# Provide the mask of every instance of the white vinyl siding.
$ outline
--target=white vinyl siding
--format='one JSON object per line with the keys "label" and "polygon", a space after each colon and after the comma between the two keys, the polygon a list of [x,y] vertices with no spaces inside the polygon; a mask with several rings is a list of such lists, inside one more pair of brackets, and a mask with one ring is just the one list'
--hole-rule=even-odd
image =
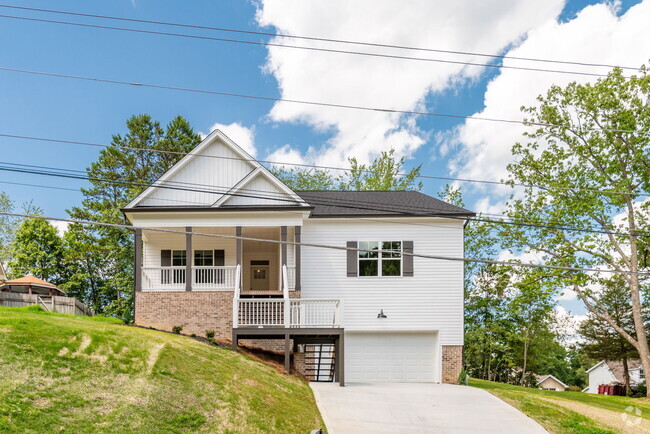
{"label": "white vinyl siding", "polygon": [[[413,277],[359,278],[347,278],[346,251],[302,246],[302,298],[316,298],[341,299],[342,319],[346,331],[373,330],[420,330],[439,331],[440,345],[463,345],[463,263],[414,257],[414,267],[416,271]],[[305,221],[302,231],[302,240],[306,243],[333,245],[345,247],[348,240],[414,240],[414,253],[453,257],[458,258],[463,257],[463,221],[428,218],[402,219],[383,219],[310,219]],[[377,315],[382,309],[386,315],[387,319],[378,319]]]}
{"label": "white vinyl siding", "polygon": [[[138,205],[145,206],[194,206],[199,205],[210,206],[222,196],[224,192],[234,185],[255,168],[251,163],[242,160],[240,156],[217,139],[203,150],[202,155],[207,155],[188,160],[187,164],[177,170],[171,178],[175,184],[180,183],[205,186],[196,190],[214,190],[215,193],[164,188],[155,189]],[[210,158],[212,157],[226,157],[224,158]]]}
{"label": "white vinyl siding", "polygon": [[229,206],[290,206],[297,205],[296,201],[283,191],[276,185],[269,181],[262,173],[258,173],[255,177],[246,184],[239,190],[228,198],[222,205]]}

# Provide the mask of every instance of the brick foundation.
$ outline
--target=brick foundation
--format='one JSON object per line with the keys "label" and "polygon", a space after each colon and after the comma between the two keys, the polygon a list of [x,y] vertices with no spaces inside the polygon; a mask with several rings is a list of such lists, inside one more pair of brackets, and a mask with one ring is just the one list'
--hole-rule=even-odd
{"label": "brick foundation", "polygon": [[183,327],[182,334],[195,334],[199,336],[205,336],[205,330],[214,330],[216,339],[228,340],[232,339],[232,310],[234,293],[230,291],[189,291],[185,292],[135,292],[135,325],[171,331],[173,326],[179,325]]}
{"label": "brick foundation", "polygon": [[307,377],[305,357],[305,353],[295,352],[293,355],[291,363],[292,363],[292,370],[306,377]]}
{"label": "brick foundation", "polygon": [[462,369],[463,361],[463,345],[457,346],[442,346],[442,383],[457,384],[459,375]]}

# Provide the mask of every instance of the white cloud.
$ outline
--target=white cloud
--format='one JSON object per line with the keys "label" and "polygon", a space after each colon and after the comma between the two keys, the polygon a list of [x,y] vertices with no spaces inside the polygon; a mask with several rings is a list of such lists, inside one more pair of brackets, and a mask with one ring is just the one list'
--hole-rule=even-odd
{"label": "white cloud", "polygon": [[577,293],[572,289],[568,287],[567,286],[556,298],[556,300],[561,301],[569,301],[576,300],[577,298]]}
{"label": "white cloud", "polygon": [[[273,26],[281,33],[402,45],[490,53],[498,53],[521,39],[529,30],[557,17],[564,5],[564,0],[512,0],[433,2],[429,0],[410,0],[407,5],[389,0],[314,0],[307,3],[301,0],[261,0],[256,20],[263,26]],[[482,68],[433,62],[413,61],[270,47],[265,70],[276,78],[283,98],[308,100],[403,110],[421,110],[426,96],[475,79],[481,74]],[[364,163],[388,148],[394,148],[401,155],[410,155],[426,142],[428,135],[416,127],[414,118],[385,112],[350,110],[277,102],[268,115],[275,122],[298,122],[307,124],[319,131],[332,133],[331,139],[319,149],[313,149],[303,157],[319,164],[336,165],[346,164],[348,157],[355,156]],[[324,42],[287,40],[286,43],[318,47],[414,56],[482,63],[485,58],[354,46],[342,46]],[[286,42],[283,38],[273,38],[276,43]]]}
{"label": "white cloud", "polygon": [[[554,20],[530,31],[525,41],[507,53],[507,56],[528,57],[614,64],[636,67],[647,61],[650,50],[650,40],[647,36],[647,30],[650,19],[650,0],[647,0],[629,9],[621,18],[616,15],[617,3],[596,4],[586,7],[571,21],[562,24]],[[523,140],[522,134],[524,127],[520,125],[472,120],[468,120],[460,128],[449,132],[461,145],[458,158],[449,165],[452,171],[463,176],[484,179],[506,179],[506,164],[512,162],[511,145]],[[596,81],[595,77],[502,69],[499,75],[489,83],[484,99],[485,107],[476,117],[511,119],[522,119],[521,106],[535,105],[537,96],[544,93],[553,84],[563,86],[573,81],[583,82]],[[588,68],[568,65],[546,64],[535,64],[505,59],[504,65],[528,66],[606,74],[610,68]]]}
{"label": "white cloud", "polygon": [[70,224],[69,222],[64,221],[50,220],[49,223],[56,228],[59,235],[59,236],[63,236],[67,231]]}
{"label": "white cloud", "polygon": [[286,144],[267,156],[268,161],[274,161],[286,163],[290,169],[294,167],[290,164],[304,164],[305,161],[302,155],[288,144]]}
{"label": "white cloud", "polygon": [[[216,123],[210,128],[210,132],[218,129],[228,136],[233,141],[247,152],[253,157],[255,157],[257,153],[254,137],[254,128],[249,128],[237,122],[234,122],[228,125]],[[206,136],[203,133],[202,136]]]}

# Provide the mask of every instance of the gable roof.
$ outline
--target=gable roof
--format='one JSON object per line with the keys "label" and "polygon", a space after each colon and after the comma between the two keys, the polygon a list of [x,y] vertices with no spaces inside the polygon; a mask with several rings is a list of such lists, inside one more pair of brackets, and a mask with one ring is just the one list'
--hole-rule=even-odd
{"label": "gable roof", "polygon": [[32,275],[28,275],[23,277],[6,281],[1,285],[6,286],[24,286],[28,285],[44,287],[56,289],[63,293],[65,291],[55,285],[44,280],[36,277]]}
{"label": "gable roof", "polygon": [[[587,374],[599,367],[602,366],[609,370],[609,371],[617,382],[624,383],[624,371],[623,362],[620,360],[602,360],[596,364],[586,371]],[[627,361],[628,366],[628,370],[634,370],[642,368],[642,364],[640,360],[631,359]]]}
{"label": "gable roof", "polygon": [[476,215],[472,212],[416,191],[298,191],[296,192],[305,202],[314,207],[310,217],[383,216],[410,217],[447,216],[466,217]]}
{"label": "gable roof", "polygon": [[564,383],[553,375],[549,374],[544,376],[540,375],[536,375],[537,382],[537,386],[538,385],[542,383],[546,380],[550,378],[554,380],[563,386],[563,387],[568,388],[569,386]]}
{"label": "gable roof", "polygon": [[[241,182],[248,178],[261,177],[269,184],[269,192],[255,193],[262,196],[266,193],[268,197],[262,197],[261,202],[266,203],[272,201],[281,205],[306,206],[299,196],[285,185],[267,169],[223,133],[219,130],[214,130],[191,151],[182,158],[150,186],[129,203],[124,209],[128,210],[147,205],[142,203],[159,189],[168,187],[175,176],[197,158],[205,157],[204,153],[211,145],[219,143],[227,147],[235,156],[232,160],[238,160],[246,163],[247,176],[241,174],[242,178],[232,182],[236,185],[214,186],[214,192],[209,191],[210,185],[206,186],[204,193],[221,196],[215,201],[210,201],[211,205],[217,207],[227,202],[230,197],[238,196],[256,197],[251,191],[246,196],[239,191],[245,187],[248,182]],[[193,190],[189,187],[182,187],[182,189]],[[227,190],[217,191],[218,187]],[[198,204],[194,206],[206,206]],[[222,161],[229,159],[225,157]]]}

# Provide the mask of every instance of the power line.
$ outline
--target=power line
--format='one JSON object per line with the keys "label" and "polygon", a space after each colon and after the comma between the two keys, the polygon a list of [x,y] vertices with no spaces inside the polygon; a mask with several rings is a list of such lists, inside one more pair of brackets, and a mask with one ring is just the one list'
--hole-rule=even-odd
{"label": "power line", "polygon": [[[62,218],[40,216],[27,214],[4,212],[0,212],[0,215],[4,215],[25,218],[31,218],[54,221],[60,221],[74,224],[89,225],[93,225],[133,230],[140,229],[155,232],[172,233],[184,235],[192,235],[217,238],[234,239],[239,239],[249,241],[267,242],[270,243],[348,251],[379,253],[395,253],[391,251],[381,250],[364,249],[322,244],[290,241],[274,240],[241,236],[204,233],[199,232],[149,227],[142,227],[131,225],[98,222],[94,221]],[[486,264],[545,269],[572,271],[597,272],[632,275],[646,273],[638,272],[606,269],[575,267],[536,264],[520,262],[453,257],[434,255],[429,255],[406,252],[400,252],[404,256],[409,256],[427,259],[461,262],[482,263]]]}
{"label": "power line", "polygon": [[167,36],[232,43],[272,47],[296,49],[317,52],[324,52],[328,53],[358,55],[379,58],[387,58],[403,60],[421,61],[469,66],[486,67],[499,69],[503,68],[516,70],[575,75],[597,77],[607,77],[607,74],[602,74],[586,72],[545,69],[529,67],[525,67],[497,64],[481,63],[439,59],[385,54],[311,47],[284,44],[269,42],[251,41],[176,33],[121,27],[99,25],[64,21],[52,20],[6,15],[0,15],[1,18],[65,25],[88,28],[93,28],[163,36]]}
{"label": "power line", "polygon": [[[532,184],[512,183],[502,181],[480,180],[467,178],[435,176],[424,174],[418,174],[416,178],[475,183],[480,183],[494,185],[501,185],[511,187],[518,187],[542,189],[551,189],[582,192],[598,193],[608,195],[619,195],[650,196],[650,193],[614,191],[578,187],[544,186]],[[107,148],[113,146],[121,149],[163,154],[184,156],[188,154],[183,152],[148,148],[140,148],[117,145],[108,145],[99,143],[48,138],[12,134],[0,133],[0,137],[57,143]],[[283,162],[268,160],[228,156],[214,155],[194,154],[195,157],[252,162],[258,162],[278,166],[291,166],[327,170],[344,171],[349,172],[352,168],[302,163]],[[406,173],[399,173],[395,176],[406,176]],[[371,173],[371,170],[365,170],[366,173]]]}
{"label": "power line", "polygon": [[[268,97],[256,95],[216,91],[139,82],[132,82],[101,78],[39,71],[0,66],[0,70],[25,74],[71,79],[94,82],[160,89],[205,94],[252,99],[275,102],[280,102],[336,108],[410,115],[416,115],[447,118],[507,123],[528,126],[553,127],[563,127],[559,125],[533,121],[481,117],[409,110],[403,110],[323,102],[275,97]],[[614,129],[591,129],[587,131],[597,131],[613,133],[640,133],[634,130]],[[647,136],[648,133],[641,133]]]}
{"label": "power line", "polygon": [[523,61],[562,64],[579,66],[615,68],[638,71],[640,68],[608,64],[589,62],[567,61],[560,60],[489,54],[483,53],[441,49],[377,43],[340,39],[326,38],[246,30],[229,28],[207,26],[161,21],[138,19],[67,11],[7,5],[0,4],[0,7],[21,10],[94,18],[149,24],[206,30],[284,38],[363,46],[418,51],[482,57],[498,59],[518,60]]}
{"label": "power line", "polygon": [[[212,188],[216,187],[224,190],[200,189],[177,184],[189,184],[190,186],[205,185],[192,183],[175,183],[167,181],[163,184],[147,184],[116,180],[109,180],[91,177],[79,174],[60,172],[67,169],[48,168],[43,166],[24,165],[9,163],[19,167],[6,167],[0,166],[0,171],[6,171],[78,179],[145,188],[152,187],[193,192],[270,200],[287,203],[296,203],[284,197],[257,190],[240,190],[244,193],[230,191],[229,187],[217,186],[208,186]],[[534,223],[528,223],[451,215],[443,213],[432,213],[429,209],[422,207],[412,207],[408,212],[398,207],[393,207],[384,204],[383,208],[374,203],[356,200],[327,200],[327,198],[320,198],[319,200],[308,202],[314,205],[335,206],[343,208],[372,210],[373,211],[383,211],[397,215],[414,215],[424,217],[435,217],[463,221],[467,220],[493,224],[531,227],[548,230],[552,229],[557,230],[625,236],[634,235],[629,233],[596,229],[580,228]],[[638,232],[633,236],[649,236],[643,232]],[[40,171],[31,168],[48,169],[54,171]],[[265,193],[262,195],[249,193],[251,192]]]}

